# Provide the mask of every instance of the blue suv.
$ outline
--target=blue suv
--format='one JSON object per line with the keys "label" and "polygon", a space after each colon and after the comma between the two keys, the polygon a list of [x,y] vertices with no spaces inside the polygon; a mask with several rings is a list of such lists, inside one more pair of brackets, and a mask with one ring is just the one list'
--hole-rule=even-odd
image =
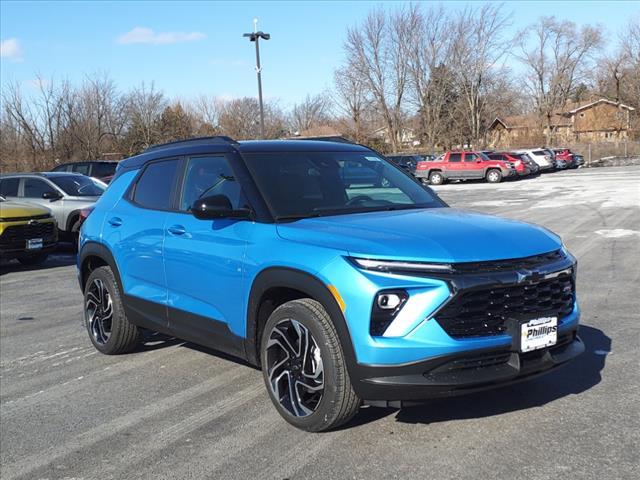
{"label": "blue suv", "polygon": [[262,369],[267,390],[276,409],[290,423],[309,432],[335,428],[354,416],[361,404],[398,407],[436,396],[471,392],[529,378],[555,368],[580,354],[585,348],[577,335],[579,312],[575,297],[576,261],[553,232],[533,225],[450,208],[431,190],[369,148],[353,144],[305,140],[236,142],[224,136],[162,144],[121,162],[114,178],[81,228],[78,262],[79,281],[84,294],[85,324],[94,347],[106,354],[132,352],[148,331],[160,332],[234,355]]}

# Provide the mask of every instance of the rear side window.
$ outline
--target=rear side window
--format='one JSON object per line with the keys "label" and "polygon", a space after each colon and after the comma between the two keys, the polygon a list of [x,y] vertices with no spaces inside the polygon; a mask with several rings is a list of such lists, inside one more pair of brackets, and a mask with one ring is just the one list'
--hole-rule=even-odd
{"label": "rear side window", "polygon": [[141,175],[136,184],[133,196],[133,201],[137,204],[145,208],[161,210],[169,210],[171,207],[171,195],[178,166],[178,160],[169,160],[149,164]]}
{"label": "rear side window", "polygon": [[462,154],[460,153],[451,153],[449,157],[449,162],[460,162],[461,160]]}
{"label": "rear side window", "polygon": [[110,176],[115,174],[117,164],[113,163],[108,163],[97,163],[93,164],[93,168],[91,174],[94,177],[102,178],[105,177]]}
{"label": "rear side window", "polygon": [[89,175],[90,165],[85,163],[86,164],[81,164],[73,165],[72,170],[73,172],[78,173],[84,175]]}
{"label": "rear side window", "polygon": [[17,197],[18,195],[19,178],[9,178],[7,179],[0,180],[0,195],[7,197]]}

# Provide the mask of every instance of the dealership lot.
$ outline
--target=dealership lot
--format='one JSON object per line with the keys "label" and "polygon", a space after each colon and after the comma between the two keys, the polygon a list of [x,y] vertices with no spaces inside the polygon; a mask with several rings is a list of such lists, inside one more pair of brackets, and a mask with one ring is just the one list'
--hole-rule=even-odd
{"label": "dealership lot", "polygon": [[366,408],[345,429],[325,434],[308,434],[286,425],[272,406],[263,385],[261,373],[214,352],[170,339],[153,339],[139,353],[111,358],[95,353],[81,324],[82,299],[75,276],[74,257],[70,250],[53,256],[42,269],[28,270],[13,263],[0,266],[0,394],[1,478],[278,478],[534,478],[637,478],[640,443],[640,375],[638,367],[640,256],[640,167],[579,170],[550,174],[528,180],[489,185],[484,183],[446,184],[436,190],[451,205],[541,224],[560,234],[579,261],[578,293],[583,313],[581,334],[588,351],[572,365],[531,382],[480,394],[437,400],[402,411]]}

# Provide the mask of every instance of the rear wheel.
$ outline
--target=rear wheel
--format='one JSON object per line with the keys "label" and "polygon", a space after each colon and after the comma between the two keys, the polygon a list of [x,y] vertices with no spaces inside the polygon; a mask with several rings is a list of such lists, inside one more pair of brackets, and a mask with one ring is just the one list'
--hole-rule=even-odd
{"label": "rear wheel", "polygon": [[492,169],[487,172],[486,177],[487,182],[492,183],[499,183],[502,179],[502,174],[499,170],[495,169]]}
{"label": "rear wheel", "polygon": [[261,343],[261,360],[264,380],[272,402],[283,418],[296,427],[308,431],[318,432],[335,428],[351,419],[359,410],[360,400],[353,390],[336,330],[328,314],[321,304],[311,299],[301,299],[288,302],[276,309],[266,322]]}
{"label": "rear wheel", "polygon": [[108,355],[126,353],[135,349],[139,342],[140,332],[138,328],[127,320],[124,309],[120,292],[113,273],[108,266],[96,268],[90,275],[85,286],[84,299],[84,307],[85,325],[92,343],[101,352]]}
{"label": "rear wheel", "polygon": [[434,171],[436,172],[431,172],[429,176],[429,180],[430,184],[435,185],[440,185],[444,183],[444,177],[442,173],[438,171]]}

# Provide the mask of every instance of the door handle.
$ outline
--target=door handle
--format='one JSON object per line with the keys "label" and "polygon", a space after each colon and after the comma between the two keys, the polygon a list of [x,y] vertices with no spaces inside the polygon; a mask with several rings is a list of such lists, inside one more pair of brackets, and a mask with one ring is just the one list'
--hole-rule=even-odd
{"label": "door handle", "polygon": [[168,233],[172,235],[177,236],[184,235],[186,232],[186,228],[181,225],[173,225],[167,229]]}
{"label": "door handle", "polygon": [[122,219],[118,217],[113,217],[109,219],[108,222],[112,227],[118,227],[122,225]]}

